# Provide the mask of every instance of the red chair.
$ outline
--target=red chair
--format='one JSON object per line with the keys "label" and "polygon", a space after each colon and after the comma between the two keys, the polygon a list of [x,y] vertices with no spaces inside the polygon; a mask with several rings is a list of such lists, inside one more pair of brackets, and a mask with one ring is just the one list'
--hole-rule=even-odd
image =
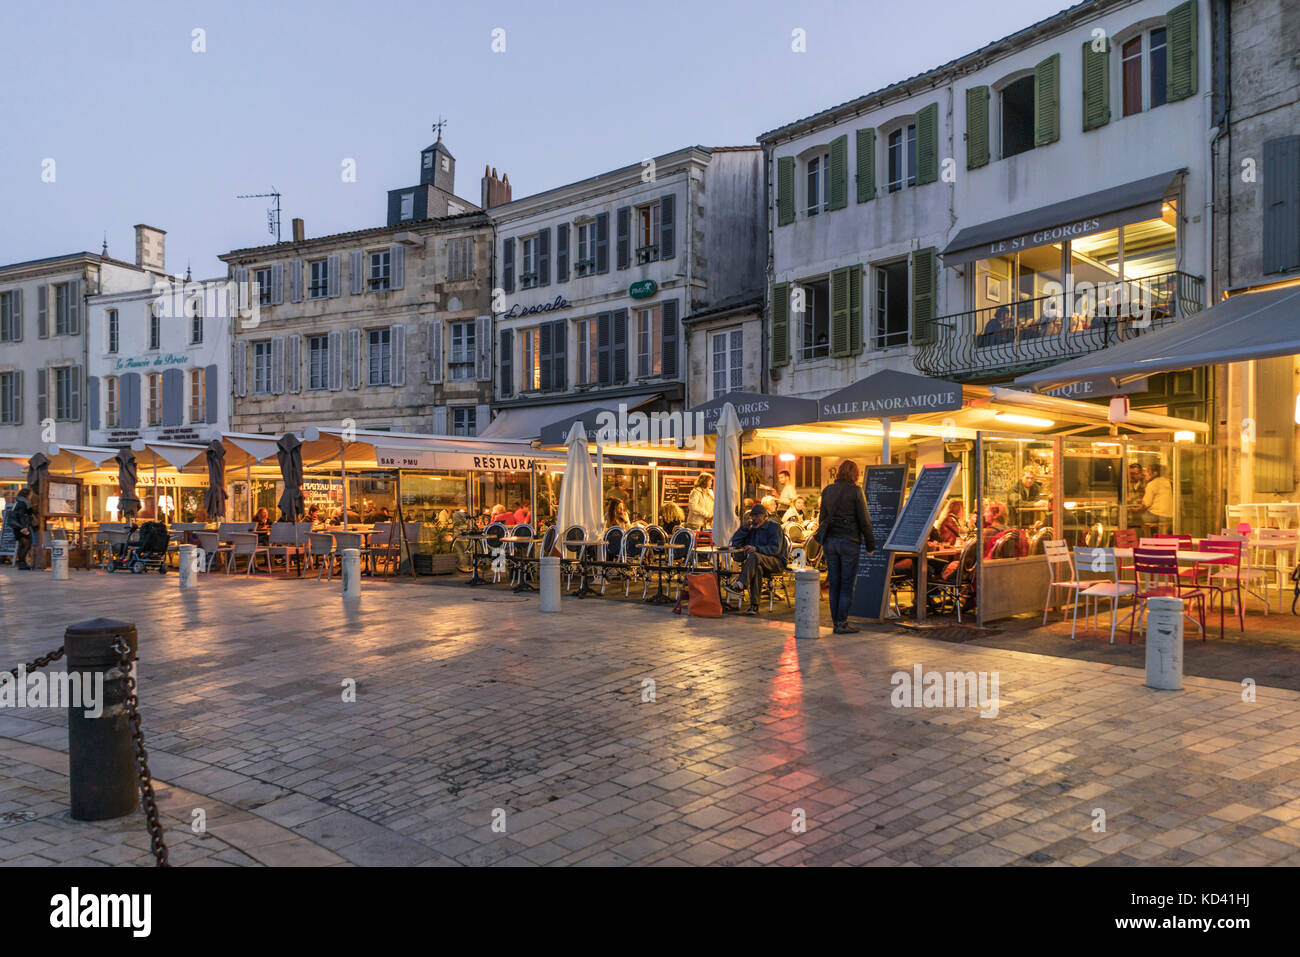
{"label": "red chair", "polygon": [[[1202,640],[1206,641],[1205,622],[1205,602],[1207,592],[1198,587],[1187,587],[1181,575],[1176,553],[1168,549],[1159,548],[1153,549],[1139,547],[1134,552],[1134,567],[1138,590],[1136,595],[1137,607],[1130,623],[1130,644],[1138,616],[1145,610],[1145,602],[1152,597],[1168,597],[1197,602],[1199,626]],[[1149,581],[1143,586],[1144,575]]]}
{"label": "red chair", "polygon": [[1139,546],[1139,536],[1136,529],[1116,529],[1114,532],[1114,546],[1120,548],[1134,548]]}
{"label": "red chair", "polygon": [[1220,637],[1224,639],[1224,607],[1228,592],[1234,593],[1234,607],[1239,618],[1240,629],[1244,633],[1244,603],[1242,593],[1241,560],[1242,540],[1206,539],[1198,543],[1201,551],[1230,555],[1231,557],[1214,562],[1214,568],[1203,587],[1209,591],[1218,593],[1220,606]]}

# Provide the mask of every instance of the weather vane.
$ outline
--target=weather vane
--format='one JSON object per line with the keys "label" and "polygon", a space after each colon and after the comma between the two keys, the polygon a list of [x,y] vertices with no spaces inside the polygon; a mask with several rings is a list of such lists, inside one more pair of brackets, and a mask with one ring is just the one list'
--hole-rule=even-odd
{"label": "weather vane", "polygon": [[447,121],[440,114],[438,120],[433,124],[432,129],[435,132],[437,141],[441,141],[443,128],[447,125]]}

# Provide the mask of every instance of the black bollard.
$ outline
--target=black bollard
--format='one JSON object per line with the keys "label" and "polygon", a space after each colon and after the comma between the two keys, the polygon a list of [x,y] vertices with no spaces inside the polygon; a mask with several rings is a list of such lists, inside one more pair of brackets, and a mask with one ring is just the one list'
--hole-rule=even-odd
{"label": "black bollard", "polygon": [[88,821],[111,819],[130,814],[141,806],[130,724],[125,706],[126,679],[112,646],[119,637],[125,639],[133,662],[137,652],[137,632],[134,624],[104,619],[95,619],[73,625],[66,630],[64,643],[69,673],[80,672],[82,688],[92,688],[96,673],[103,675],[102,712],[99,717],[86,717],[82,707],[68,707],[70,801],[72,819]]}

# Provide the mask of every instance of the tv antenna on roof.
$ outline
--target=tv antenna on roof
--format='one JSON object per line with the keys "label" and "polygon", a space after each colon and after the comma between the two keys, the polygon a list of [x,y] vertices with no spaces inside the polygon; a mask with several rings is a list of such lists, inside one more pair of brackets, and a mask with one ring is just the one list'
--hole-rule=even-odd
{"label": "tv antenna on roof", "polygon": [[259,194],[237,194],[236,198],[274,198],[273,206],[267,208],[267,218],[268,232],[275,235],[277,244],[280,243],[281,208],[280,203],[281,194],[272,185],[271,192]]}

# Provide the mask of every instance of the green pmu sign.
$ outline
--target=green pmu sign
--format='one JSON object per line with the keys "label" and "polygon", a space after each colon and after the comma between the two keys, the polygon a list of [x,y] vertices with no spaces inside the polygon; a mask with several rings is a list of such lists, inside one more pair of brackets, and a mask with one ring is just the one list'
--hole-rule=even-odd
{"label": "green pmu sign", "polygon": [[653,280],[647,279],[632,283],[629,288],[629,295],[635,299],[643,299],[654,295],[657,290],[657,283]]}

